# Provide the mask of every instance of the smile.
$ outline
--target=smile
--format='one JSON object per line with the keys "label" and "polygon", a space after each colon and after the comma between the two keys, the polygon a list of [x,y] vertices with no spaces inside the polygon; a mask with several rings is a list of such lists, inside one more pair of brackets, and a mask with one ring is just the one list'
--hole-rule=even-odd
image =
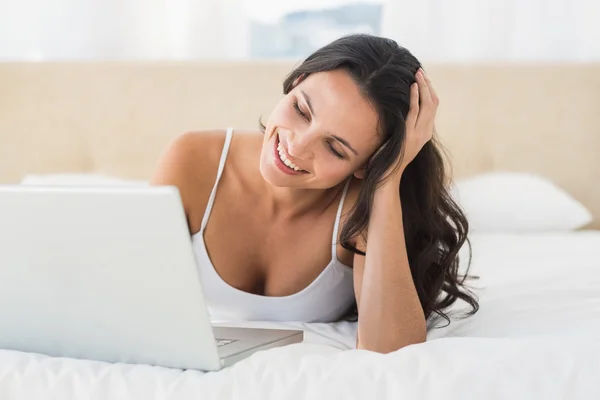
{"label": "smile", "polygon": [[279,140],[279,135],[277,134],[275,143],[274,154],[275,163],[280,170],[285,173],[293,175],[303,174],[307,172],[296,165],[288,158],[284,149]]}

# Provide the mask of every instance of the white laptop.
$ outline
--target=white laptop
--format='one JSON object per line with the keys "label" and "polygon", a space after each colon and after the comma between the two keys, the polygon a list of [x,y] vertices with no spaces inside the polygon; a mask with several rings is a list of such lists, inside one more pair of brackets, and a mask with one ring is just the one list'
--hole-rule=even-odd
{"label": "white laptop", "polygon": [[0,185],[0,348],[81,359],[154,365],[208,371],[218,370],[263,349],[299,342],[303,340],[303,331],[212,327],[209,317],[179,193],[175,187],[57,187]]}

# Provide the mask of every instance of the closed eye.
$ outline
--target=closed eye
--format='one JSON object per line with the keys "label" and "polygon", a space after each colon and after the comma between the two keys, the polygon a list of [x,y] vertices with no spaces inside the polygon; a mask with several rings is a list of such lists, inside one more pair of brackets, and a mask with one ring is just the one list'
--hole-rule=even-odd
{"label": "closed eye", "polygon": [[299,105],[297,101],[293,101],[293,106],[300,117],[307,121],[310,121],[310,119],[308,115],[300,109]]}
{"label": "closed eye", "polygon": [[340,159],[344,159],[344,156],[334,148],[331,144],[332,143],[327,142],[327,147],[328,147],[330,152],[335,156]]}

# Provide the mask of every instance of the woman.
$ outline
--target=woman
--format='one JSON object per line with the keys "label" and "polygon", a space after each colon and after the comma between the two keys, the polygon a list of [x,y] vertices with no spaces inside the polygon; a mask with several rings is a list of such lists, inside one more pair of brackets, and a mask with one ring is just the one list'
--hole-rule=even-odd
{"label": "woman", "polygon": [[231,319],[322,322],[337,321],[354,309],[358,313],[357,348],[387,353],[426,340],[426,319],[433,314],[445,316],[443,310],[460,297],[477,310],[477,302],[463,287],[464,277],[458,277],[458,252],[467,236],[467,220],[447,192],[443,161],[432,137],[438,97],[415,56],[391,40],[367,35],[352,35],[337,40],[311,54],[283,83],[284,96],[259,132],[215,131],[187,133],[176,138],[160,158],[152,179],[152,185],[177,185],[182,198],[197,257],[199,271],[211,313]]}

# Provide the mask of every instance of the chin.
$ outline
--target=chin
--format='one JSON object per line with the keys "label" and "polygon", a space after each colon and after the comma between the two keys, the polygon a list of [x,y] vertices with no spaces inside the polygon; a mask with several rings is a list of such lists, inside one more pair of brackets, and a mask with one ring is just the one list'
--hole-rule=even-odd
{"label": "chin", "polygon": [[259,170],[264,180],[268,183],[273,186],[280,186],[277,181],[279,181],[273,175],[273,174],[265,164],[263,160],[261,158],[260,166]]}
{"label": "chin", "polygon": [[264,180],[271,185],[275,187],[299,187],[304,186],[295,179],[289,177],[284,175],[275,168],[278,168],[274,166],[272,160],[261,160],[260,167],[260,172]]}

